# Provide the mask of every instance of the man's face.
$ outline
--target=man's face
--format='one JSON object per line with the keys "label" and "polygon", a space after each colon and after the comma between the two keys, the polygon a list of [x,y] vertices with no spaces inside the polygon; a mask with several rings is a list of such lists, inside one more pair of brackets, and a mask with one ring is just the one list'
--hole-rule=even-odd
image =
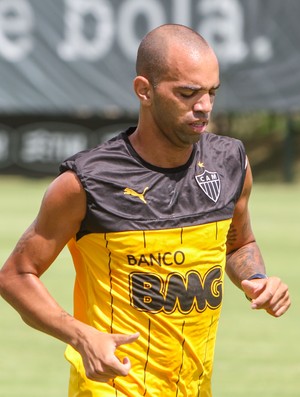
{"label": "man's face", "polygon": [[204,55],[186,54],[178,52],[172,54],[167,74],[162,79],[153,89],[153,93],[151,110],[153,119],[156,125],[158,132],[164,136],[169,142],[178,147],[186,147],[198,141],[202,132],[204,132],[207,126],[213,106],[217,88],[219,87],[219,71],[217,59],[211,51],[207,50]]}

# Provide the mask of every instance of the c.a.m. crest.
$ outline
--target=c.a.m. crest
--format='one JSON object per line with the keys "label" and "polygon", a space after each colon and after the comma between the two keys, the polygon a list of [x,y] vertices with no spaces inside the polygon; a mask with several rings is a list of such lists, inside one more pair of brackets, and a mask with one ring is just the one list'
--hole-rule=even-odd
{"label": "c.a.m. crest", "polygon": [[213,201],[216,203],[218,201],[220,194],[221,188],[221,184],[219,176],[217,172],[213,172],[205,170],[202,174],[198,175],[195,176],[197,182],[202,191]]}

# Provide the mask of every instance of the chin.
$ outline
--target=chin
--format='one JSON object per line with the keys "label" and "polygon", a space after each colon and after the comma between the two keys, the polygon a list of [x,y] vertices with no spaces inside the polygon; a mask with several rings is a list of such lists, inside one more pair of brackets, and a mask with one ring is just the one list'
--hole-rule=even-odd
{"label": "chin", "polygon": [[198,142],[200,140],[201,136],[201,134],[196,134],[192,135],[184,135],[186,136],[182,137],[182,141],[184,144],[189,146],[194,144]]}

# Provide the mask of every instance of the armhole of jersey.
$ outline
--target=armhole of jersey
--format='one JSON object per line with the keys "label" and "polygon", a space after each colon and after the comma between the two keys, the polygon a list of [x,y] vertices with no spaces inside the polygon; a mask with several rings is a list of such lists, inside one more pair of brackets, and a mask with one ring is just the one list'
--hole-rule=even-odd
{"label": "armhole of jersey", "polygon": [[246,176],[247,168],[249,164],[247,155],[244,150],[244,166],[242,170],[242,175],[240,187],[237,193],[236,198],[236,202],[238,201],[242,193],[245,181]]}

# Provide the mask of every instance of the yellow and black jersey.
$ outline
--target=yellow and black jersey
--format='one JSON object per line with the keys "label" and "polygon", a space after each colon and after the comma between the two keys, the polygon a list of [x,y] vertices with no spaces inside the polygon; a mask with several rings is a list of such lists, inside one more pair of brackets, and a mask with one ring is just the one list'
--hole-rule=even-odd
{"label": "yellow and black jersey", "polygon": [[222,301],[226,248],[226,238],[236,202],[240,196],[245,176],[246,158],[242,143],[238,140],[209,133],[202,134],[200,141],[195,145],[189,161],[183,166],[171,169],[163,169],[147,163],[136,153],[129,142],[128,135],[133,132],[132,128],[96,148],[82,152],[65,161],[61,166],[61,172],[72,170],[77,174],[86,192],[87,198],[87,212],[77,236],[69,244],[76,271],[74,299],[74,314],[76,318],[104,332],[129,334],[140,331],[140,338],[132,344],[120,346],[116,354],[121,358],[127,356],[131,360],[132,368],[128,377],[119,377],[107,384],[90,381],[86,378],[80,355],[72,347],[67,347],[66,356],[71,363],[70,397],[135,397],[140,396],[157,397],[189,396],[211,397],[210,383],[216,334]]}

